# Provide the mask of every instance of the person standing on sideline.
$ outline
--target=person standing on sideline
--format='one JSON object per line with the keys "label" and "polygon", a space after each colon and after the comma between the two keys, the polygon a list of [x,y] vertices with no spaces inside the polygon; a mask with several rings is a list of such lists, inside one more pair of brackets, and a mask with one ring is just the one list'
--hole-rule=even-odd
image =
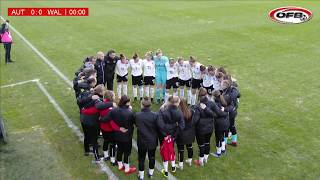
{"label": "person standing on sideline", "polygon": [[157,104],[160,104],[161,90],[162,92],[162,101],[164,101],[164,99],[166,91],[165,84],[166,86],[167,74],[166,65],[169,61],[168,57],[164,56],[161,50],[159,48],[156,52],[156,56],[154,56],[155,67],[156,71],[156,94]]}
{"label": "person standing on sideline", "polygon": [[106,54],[104,58],[105,64],[105,85],[107,88],[107,90],[109,90],[113,91],[113,86],[115,70],[116,64],[120,57],[116,56],[116,52],[113,50],[109,50]]}
{"label": "person standing on sideline", "polygon": [[11,58],[11,47],[12,43],[13,43],[11,34],[9,30],[9,20],[6,20],[5,23],[2,24],[1,29],[1,33],[0,37],[1,41],[4,45],[5,53],[5,63],[7,64],[13,62],[14,62]]}

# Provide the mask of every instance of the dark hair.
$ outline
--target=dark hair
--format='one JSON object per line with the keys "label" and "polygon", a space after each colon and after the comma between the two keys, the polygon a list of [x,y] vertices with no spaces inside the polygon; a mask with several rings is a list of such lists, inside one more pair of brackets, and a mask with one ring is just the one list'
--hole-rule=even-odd
{"label": "dark hair", "polygon": [[196,62],[196,60],[194,56],[190,56],[189,61],[192,62]]}
{"label": "dark hair", "polygon": [[226,74],[226,69],[225,71],[224,66],[223,68],[222,66],[218,68],[217,71],[222,73],[225,74]]}
{"label": "dark hair", "polygon": [[7,18],[6,22],[9,23],[9,20]]}
{"label": "dark hair", "polygon": [[83,61],[83,63],[85,63],[89,61],[89,57],[86,57]]}
{"label": "dark hair", "polygon": [[201,72],[205,71],[206,67],[203,65],[200,66],[200,70]]}
{"label": "dark hair", "polygon": [[207,103],[208,102],[208,98],[206,96],[202,96],[202,98],[201,96],[199,100],[200,102],[201,103]]}
{"label": "dark hair", "polygon": [[93,61],[91,60],[95,59],[95,56],[90,56],[88,59],[88,61]]}
{"label": "dark hair", "polygon": [[179,107],[183,114],[185,122],[186,121],[188,121],[192,119],[192,113],[190,109],[188,107],[186,99],[183,98],[180,100]]}
{"label": "dark hair", "polygon": [[133,57],[132,57],[134,60],[138,58],[139,57],[137,53],[134,53]]}
{"label": "dark hair", "polygon": [[89,85],[95,82],[97,82],[96,78],[89,78],[88,80],[87,78],[87,82]]}
{"label": "dark hair", "polygon": [[218,72],[218,75],[217,73],[216,78],[219,78],[217,79],[223,78],[224,74],[222,72]]}
{"label": "dark hair", "polygon": [[85,76],[85,78],[89,78],[89,77],[97,72],[96,69],[89,68],[85,68],[83,71]]}
{"label": "dark hair", "polygon": [[125,59],[126,57],[125,58],[124,54],[120,54],[120,59]]}
{"label": "dark hair", "polygon": [[125,95],[121,96],[121,97],[118,103],[118,106],[121,107],[125,106],[129,101],[130,103],[130,98],[128,96]]}
{"label": "dark hair", "polygon": [[209,71],[214,71],[216,69],[211,65],[209,65],[207,69]]}
{"label": "dark hair", "polygon": [[113,53],[115,53],[115,50],[112,49],[108,51],[107,54],[108,56]]}
{"label": "dark hair", "polygon": [[223,80],[231,80],[232,79],[230,74],[226,74],[223,76]]}
{"label": "dark hair", "polygon": [[151,103],[151,99],[150,101],[149,97],[144,97],[142,101],[141,100],[141,105],[145,108],[150,108],[152,104]]}

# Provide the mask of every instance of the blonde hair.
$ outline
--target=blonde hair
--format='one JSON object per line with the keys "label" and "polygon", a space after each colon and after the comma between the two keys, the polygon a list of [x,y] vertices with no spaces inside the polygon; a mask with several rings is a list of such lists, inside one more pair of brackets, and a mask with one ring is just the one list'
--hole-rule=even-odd
{"label": "blonde hair", "polygon": [[200,86],[198,93],[198,95],[199,99],[198,97],[199,101],[201,97],[206,96],[207,96],[207,90],[205,88],[201,87]]}
{"label": "blonde hair", "polygon": [[96,58],[101,58],[99,57],[104,58],[104,53],[102,51],[98,51],[96,56],[98,57]]}
{"label": "blonde hair", "polygon": [[104,91],[104,95],[103,93],[104,99],[107,99],[111,101],[114,101],[115,96],[113,91],[108,90]]}
{"label": "blonde hair", "polygon": [[103,95],[104,89],[104,85],[102,84],[97,85],[94,89],[94,94],[96,94]]}
{"label": "blonde hair", "polygon": [[145,55],[145,57],[148,56],[152,57],[153,56],[153,52],[151,51],[147,51]]}

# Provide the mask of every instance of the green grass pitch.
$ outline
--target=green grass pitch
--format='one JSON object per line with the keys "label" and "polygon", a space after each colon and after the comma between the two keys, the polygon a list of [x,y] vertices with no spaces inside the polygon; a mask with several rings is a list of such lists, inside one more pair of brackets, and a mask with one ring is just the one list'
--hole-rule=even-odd
{"label": "green grass pitch", "polygon": [[[239,136],[239,148],[228,148],[228,155],[220,159],[209,158],[209,164],[202,168],[186,167],[183,172],[178,170],[173,176],[180,179],[320,179],[320,138],[319,134],[320,122],[319,84],[320,58],[319,42],[320,16],[320,1],[253,1],[0,1],[0,14],[6,18],[7,7],[90,7],[89,17],[9,17],[11,24],[48,58],[71,80],[75,71],[80,65],[85,56],[93,55],[100,50],[105,52],[111,48],[130,57],[136,51],[142,57],[147,50],[163,49],[165,55],[171,57],[195,55],[202,64],[223,65],[238,81],[242,94],[237,121]],[[92,158],[83,156],[82,145],[39,89],[31,83],[11,88],[1,89],[1,109],[8,132],[9,144],[0,144],[0,179],[106,179],[106,175],[102,173],[90,162]],[[52,71],[16,34],[12,32],[14,40],[12,56],[16,63],[4,65],[4,51],[1,47],[1,63],[0,67],[1,86],[31,79],[39,78],[49,92],[75,124],[80,127],[78,110],[75,102],[73,90]],[[286,25],[275,23],[268,18],[268,10],[287,5],[304,7],[311,10],[314,16],[309,22],[297,25]],[[136,179],[136,175],[125,176],[112,166],[112,171],[121,179]],[[137,166],[137,153],[133,149],[131,157],[131,163]],[[159,172],[155,171],[155,179],[163,179]],[[197,146],[194,146],[195,156],[197,158]],[[212,138],[211,145],[214,149],[214,138]],[[158,153],[156,159],[161,160]],[[138,104],[134,104],[137,111]]]}

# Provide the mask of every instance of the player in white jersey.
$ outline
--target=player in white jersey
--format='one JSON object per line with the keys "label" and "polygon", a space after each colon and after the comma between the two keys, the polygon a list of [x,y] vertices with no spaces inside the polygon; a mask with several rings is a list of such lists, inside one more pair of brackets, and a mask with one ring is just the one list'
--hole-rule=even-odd
{"label": "player in white jersey", "polygon": [[184,61],[184,59],[183,57],[179,57],[178,60],[178,69],[179,79],[180,97],[183,98],[184,98],[184,88],[186,85],[187,93],[187,103],[190,104],[191,104],[191,88],[190,90],[191,84],[191,80],[192,76],[191,71],[191,66],[188,61]]}
{"label": "player in white jersey", "polygon": [[214,89],[213,86],[214,82],[213,80],[215,73],[215,68],[213,66],[209,65],[206,70],[205,74],[203,76],[203,81],[202,85],[207,91],[209,99],[212,99],[212,94]]}
{"label": "player in white jersey", "polygon": [[143,80],[144,84],[145,94],[146,97],[150,97],[151,101],[153,102],[154,93],[155,91],[154,87],[155,83],[155,63],[153,60],[153,55],[151,51],[149,51],[145,54],[145,58],[143,61]]}
{"label": "player in white jersey", "polygon": [[214,91],[218,90],[217,91],[223,90],[221,88],[221,83],[223,79],[224,75],[222,72],[220,72],[216,71],[215,74],[215,76],[213,78],[213,85]]}
{"label": "player in white jersey", "polygon": [[206,68],[204,66],[197,62],[196,61],[195,57],[191,56],[190,55],[189,63],[191,67],[192,78],[191,83],[191,105],[195,105],[197,101],[197,91],[201,86],[202,88],[202,77],[204,73]]}
{"label": "player in white jersey", "polygon": [[128,62],[130,63],[132,79],[133,95],[135,102],[137,99],[138,94],[138,90],[137,85],[139,88],[139,96],[141,101],[143,97],[143,62],[136,53],[133,55],[133,59],[132,59]]}
{"label": "player in white jersey", "polygon": [[130,66],[129,62],[123,54],[120,54],[120,60],[117,61],[115,71],[116,69],[117,79],[117,92],[118,98],[120,98],[122,94],[122,87],[123,89],[123,94],[126,95],[127,95],[127,88],[128,74],[128,70]]}
{"label": "player in white jersey", "polygon": [[178,85],[178,65],[176,61],[172,58],[171,57],[168,63],[166,63],[167,76],[166,85],[165,101],[166,103],[170,95],[170,89],[173,88],[173,95],[176,96],[178,95],[177,91]]}

